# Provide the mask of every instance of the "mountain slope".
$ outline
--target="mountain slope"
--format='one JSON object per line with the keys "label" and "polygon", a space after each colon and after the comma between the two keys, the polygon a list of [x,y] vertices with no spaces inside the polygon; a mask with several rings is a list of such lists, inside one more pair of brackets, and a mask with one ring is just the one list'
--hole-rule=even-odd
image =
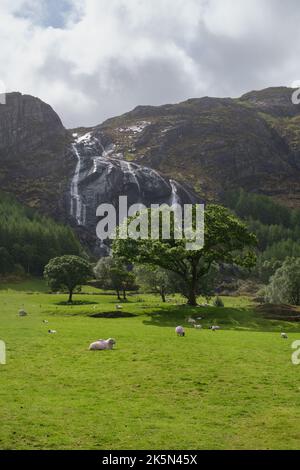
{"label": "mountain slope", "polygon": [[300,205],[300,162],[299,158],[300,144],[300,108],[290,102],[293,90],[285,88],[273,88],[257,92],[248,93],[239,99],[202,98],[192,99],[182,103],[157,107],[141,106],[124,115],[107,121],[100,126],[104,141],[115,146],[114,152],[128,160],[148,165],[171,177],[190,184],[200,194],[209,200],[221,199],[223,190],[239,187],[277,197],[290,205]]}
{"label": "mountain slope", "polygon": [[19,200],[48,214],[64,219],[94,235],[95,209],[101,202],[115,202],[119,194],[128,195],[130,202],[168,202],[178,200],[186,202],[198,200],[221,201],[225,191],[241,187],[248,191],[269,195],[290,206],[300,206],[300,106],[291,104],[292,89],[280,87],[247,93],[239,99],[221,98],[209,98],[191,99],[178,104],[158,106],[140,106],[121,116],[110,119],[91,129],[66,130],[52,108],[37,98],[17,93],[8,93],[6,105],[0,105],[0,188],[15,194]]}

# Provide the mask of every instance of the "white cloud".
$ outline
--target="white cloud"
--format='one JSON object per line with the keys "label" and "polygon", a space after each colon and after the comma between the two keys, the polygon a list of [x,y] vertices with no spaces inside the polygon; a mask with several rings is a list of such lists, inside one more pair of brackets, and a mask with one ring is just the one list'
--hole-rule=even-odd
{"label": "white cloud", "polygon": [[16,90],[38,96],[51,104],[61,116],[66,126],[99,124],[103,119],[127,111],[139,104],[160,104],[179,101],[191,97],[206,95],[220,96],[225,95],[236,96],[248,90],[291,83],[300,78],[299,45],[300,34],[297,22],[300,10],[300,4],[296,0],[253,0],[49,0],[1,0],[0,5],[0,78],[9,90]]}

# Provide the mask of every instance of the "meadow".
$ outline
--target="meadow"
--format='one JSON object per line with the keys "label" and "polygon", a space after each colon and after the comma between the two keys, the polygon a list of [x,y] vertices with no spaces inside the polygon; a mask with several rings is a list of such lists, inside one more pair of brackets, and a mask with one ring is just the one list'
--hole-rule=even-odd
{"label": "meadow", "polygon": [[[264,319],[255,313],[252,299],[241,297],[223,297],[225,308],[205,307],[192,308],[182,305],[180,297],[173,297],[165,306],[156,295],[130,295],[121,312],[133,315],[125,318],[95,318],[90,315],[115,312],[116,299],[114,293],[105,293],[90,287],[83,287],[84,293],[74,296],[75,306],[65,305],[66,294],[49,294],[43,281],[29,281],[16,284],[0,284],[0,338],[7,344],[7,365],[0,365],[0,449],[300,449],[300,367],[291,363],[291,343],[300,337],[300,325]],[[92,340],[109,337],[117,339],[116,349],[110,351],[87,351]],[[203,330],[197,330],[187,325],[189,315],[202,316]],[[186,328],[186,335],[183,339],[175,335],[174,328],[180,323]],[[216,323],[223,329],[214,333],[207,328]],[[18,317],[18,311],[23,306],[28,313],[27,317]],[[280,331],[288,332],[288,341],[280,337]],[[57,334],[49,335],[48,328],[57,330]]]}

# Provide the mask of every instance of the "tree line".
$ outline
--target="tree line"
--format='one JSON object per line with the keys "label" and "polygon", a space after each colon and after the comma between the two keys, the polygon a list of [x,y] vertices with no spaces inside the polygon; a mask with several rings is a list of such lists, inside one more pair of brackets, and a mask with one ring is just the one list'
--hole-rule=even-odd
{"label": "tree line", "polygon": [[65,225],[62,225],[47,217],[41,215],[35,211],[20,204],[11,196],[1,192],[0,197],[0,274],[3,275],[11,273],[27,273],[31,275],[41,275],[45,266],[51,258],[66,254],[83,255],[83,250],[77,238],[71,228]]}
{"label": "tree line", "polygon": [[225,202],[228,207],[236,213],[236,215],[245,221],[250,231],[255,233],[258,241],[257,248],[257,262],[252,274],[263,282],[268,282],[269,279],[288,257],[300,257],[300,210],[288,208],[266,196],[246,192],[242,190],[228,192],[225,196]]}

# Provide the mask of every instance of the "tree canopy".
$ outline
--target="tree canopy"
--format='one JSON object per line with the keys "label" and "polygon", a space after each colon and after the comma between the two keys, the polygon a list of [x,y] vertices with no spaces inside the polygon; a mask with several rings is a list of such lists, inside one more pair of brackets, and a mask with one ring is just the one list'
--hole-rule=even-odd
{"label": "tree canopy", "polygon": [[71,228],[65,225],[62,225],[47,217],[41,215],[31,209],[21,205],[11,196],[6,194],[0,193],[0,274],[5,274],[22,269],[27,273],[33,275],[41,275],[45,266],[51,258],[67,254],[78,255],[82,254],[83,250],[77,238]]}
{"label": "tree canopy", "polygon": [[300,258],[287,258],[281,267],[276,270],[275,274],[271,277],[270,282],[266,290],[266,296],[269,301],[273,303],[289,303],[295,305],[300,305]]}
{"label": "tree canopy", "polygon": [[126,300],[126,292],[129,290],[134,290],[137,288],[135,282],[135,276],[133,272],[120,260],[109,257],[105,257],[100,259],[95,268],[94,271],[96,277],[100,283],[102,288],[115,290],[117,295],[118,300],[121,300],[120,292],[124,293],[123,294],[123,299]]}
{"label": "tree canopy", "polygon": [[92,275],[92,270],[89,262],[81,257],[69,255],[54,258],[50,261],[45,268],[44,272],[44,276],[52,290],[58,290],[65,287],[69,293],[69,297],[68,302],[72,303],[72,297],[75,289],[85,283]]}
{"label": "tree canopy", "polygon": [[203,248],[196,250],[186,250],[186,240],[177,239],[173,236],[168,239],[147,239],[117,238],[113,244],[113,251],[115,256],[123,258],[130,262],[157,266],[175,273],[180,277],[185,286],[185,295],[190,305],[196,305],[197,287],[201,278],[208,274],[213,264],[227,263],[240,265],[251,268],[255,263],[255,256],[253,248],[256,244],[256,237],[248,231],[246,225],[242,222],[227,209],[217,205],[208,205],[205,211],[205,239]]}

